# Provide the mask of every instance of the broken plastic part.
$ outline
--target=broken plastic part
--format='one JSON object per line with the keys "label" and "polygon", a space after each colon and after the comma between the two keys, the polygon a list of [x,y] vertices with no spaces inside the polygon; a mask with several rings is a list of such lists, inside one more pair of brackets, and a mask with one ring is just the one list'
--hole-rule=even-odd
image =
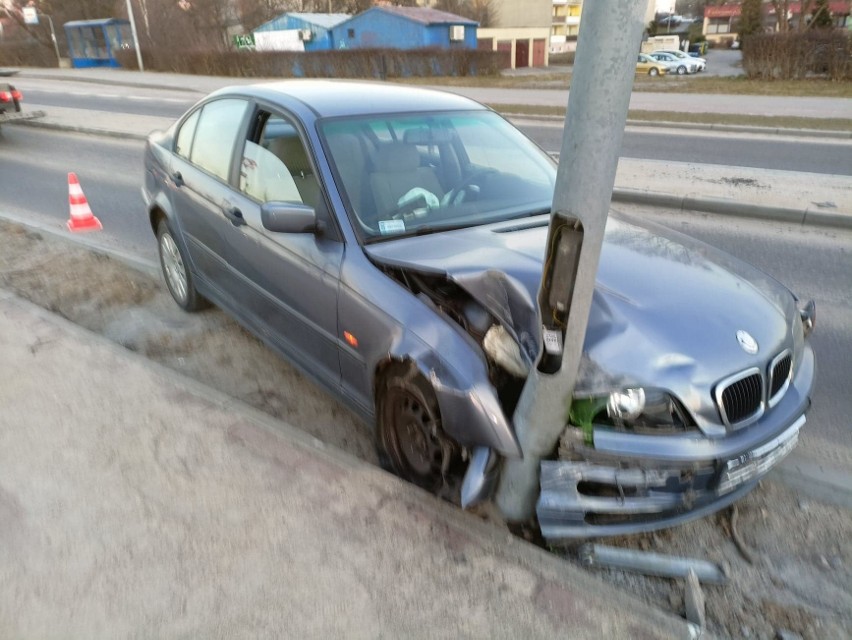
{"label": "broken plastic part", "polygon": [[495,324],[487,331],[483,341],[483,348],[487,355],[493,359],[498,365],[514,376],[520,378],[525,378],[529,372],[529,367],[522,357],[519,345],[503,326]]}
{"label": "broken plastic part", "polygon": [[461,505],[464,510],[487,500],[491,495],[496,484],[497,476],[497,464],[500,456],[489,447],[478,447],[474,449],[461,489]]}

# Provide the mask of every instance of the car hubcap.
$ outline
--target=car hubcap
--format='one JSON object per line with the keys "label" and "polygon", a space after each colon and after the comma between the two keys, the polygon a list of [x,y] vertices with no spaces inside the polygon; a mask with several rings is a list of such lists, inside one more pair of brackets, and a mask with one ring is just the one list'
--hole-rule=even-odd
{"label": "car hubcap", "polygon": [[187,288],[187,284],[185,267],[178,248],[170,234],[164,234],[161,239],[160,246],[162,263],[168,284],[175,295],[182,301],[186,300]]}

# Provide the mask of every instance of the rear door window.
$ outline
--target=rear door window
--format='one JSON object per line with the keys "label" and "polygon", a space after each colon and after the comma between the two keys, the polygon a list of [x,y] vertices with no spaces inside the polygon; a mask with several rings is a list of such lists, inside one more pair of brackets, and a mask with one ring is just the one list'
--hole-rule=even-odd
{"label": "rear door window", "polygon": [[189,158],[192,163],[225,181],[228,181],[231,163],[234,152],[234,147],[249,105],[248,101],[241,99],[229,98],[210,102],[203,107],[199,118]]}
{"label": "rear door window", "polygon": [[184,121],[178,133],[175,148],[175,152],[184,158],[189,159],[192,143],[199,117],[200,110],[197,110]]}

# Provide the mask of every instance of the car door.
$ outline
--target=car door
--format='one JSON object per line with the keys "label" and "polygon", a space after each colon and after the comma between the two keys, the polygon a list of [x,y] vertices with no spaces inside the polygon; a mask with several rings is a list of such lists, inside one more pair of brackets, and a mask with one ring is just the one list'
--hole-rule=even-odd
{"label": "car door", "polygon": [[178,131],[175,152],[172,160],[171,175],[174,186],[173,203],[181,233],[186,242],[194,272],[205,283],[221,293],[231,288],[226,281],[234,276],[227,267],[227,245],[233,226],[228,207],[233,188],[229,183],[237,140],[243,136],[250,103],[242,98],[225,98],[206,103],[185,119]]}
{"label": "car door", "polygon": [[[266,109],[258,109],[254,114],[241,153],[238,189],[228,204],[240,213],[243,223],[229,230],[229,263],[237,277],[231,281],[235,288],[229,293],[245,307],[258,331],[315,375],[336,386],[340,381],[337,317],[338,284],[344,246],[328,213],[327,199],[314,172],[315,163],[294,120]],[[261,206],[268,202],[285,202],[315,207],[322,231],[317,233],[275,233],[264,228],[261,218]]]}

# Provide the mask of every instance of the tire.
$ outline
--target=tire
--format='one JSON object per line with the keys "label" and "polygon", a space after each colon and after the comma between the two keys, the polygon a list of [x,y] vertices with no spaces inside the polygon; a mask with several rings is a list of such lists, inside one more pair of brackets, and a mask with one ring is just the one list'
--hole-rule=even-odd
{"label": "tire", "polygon": [[652,68],[649,69],[648,74],[650,76],[655,76],[659,75],[659,72],[657,68],[652,67]]}
{"label": "tire", "polygon": [[458,502],[462,472],[460,447],[443,432],[437,398],[430,384],[412,365],[394,364],[382,373],[377,385],[376,402],[376,447],[381,466],[396,475],[430,492],[452,501]]}
{"label": "tire", "polygon": [[198,311],[209,307],[209,302],[198,293],[184,253],[177,241],[165,218],[159,222],[157,229],[158,250],[161,268],[166,285],[175,302],[183,309],[188,312]]}
{"label": "tire", "polygon": [[677,69],[677,74],[680,75],[684,75],[687,73],[687,69],[684,65],[680,65]]}

